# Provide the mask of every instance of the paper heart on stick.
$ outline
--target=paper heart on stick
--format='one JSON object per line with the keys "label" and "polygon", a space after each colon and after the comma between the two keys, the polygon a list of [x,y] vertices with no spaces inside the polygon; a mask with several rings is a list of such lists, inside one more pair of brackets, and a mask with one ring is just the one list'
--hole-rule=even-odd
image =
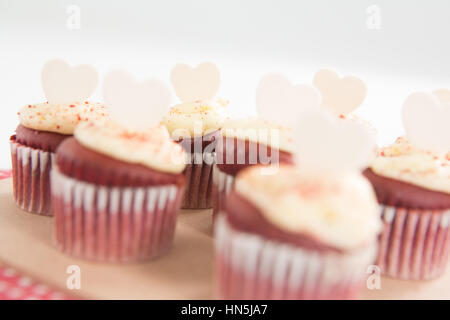
{"label": "paper heart on stick", "polygon": [[403,104],[402,117],[407,139],[415,146],[422,149],[439,152],[450,152],[450,104],[441,96],[439,97],[434,94],[423,92],[417,92],[410,95]]}
{"label": "paper heart on stick", "polygon": [[318,71],[314,77],[313,84],[318,88],[322,95],[322,104],[333,112],[338,115],[345,115],[351,112],[360,106],[366,97],[367,89],[366,84],[360,78],[353,76],[345,76],[341,78],[335,71],[323,69]]}
{"label": "paper heart on stick", "polygon": [[368,166],[374,154],[374,150],[376,146],[374,135],[363,125],[355,122],[347,121],[341,121],[324,111],[319,110],[315,112],[309,112],[302,115],[297,122],[294,139],[299,166],[311,171],[318,172],[361,170]]}
{"label": "paper heart on stick", "polygon": [[172,69],[170,78],[176,94],[182,102],[192,102],[198,100],[203,100],[213,99],[219,89],[220,83],[220,72],[215,64],[208,62],[204,62],[193,68],[185,64],[178,64]]}
{"label": "paper heart on stick", "polygon": [[264,76],[259,83],[256,92],[256,104],[259,115],[266,119],[289,127],[293,127],[298,116],[305,111],[319,109],[321,102],[321,96],[319,91],[311,85],[294,85],[283,75],[279,73],[271,73]]}
{"label": "paper heart on stick", "polygon": [[72,67],[64,61],[55,59],[47,62],[42,69],[41,76],[42,86],[47,100],[51,103],[58,104],[71,103],[86,100],[94,91],[98,83],[98,75],[96,70],[90,65],[81,65]]}
{"label": "paper heart on stick", "polygon": [[112,118],[117,122],[131,129],[144,129],[158,125],[161,119],[167,112],[171,102],[171,95],[169,87],[161,81],[154,79],[148,79],[139,83],[130,73],[123,71],[114,71],[105,76],[103,87],[103,94],[106,105]]}

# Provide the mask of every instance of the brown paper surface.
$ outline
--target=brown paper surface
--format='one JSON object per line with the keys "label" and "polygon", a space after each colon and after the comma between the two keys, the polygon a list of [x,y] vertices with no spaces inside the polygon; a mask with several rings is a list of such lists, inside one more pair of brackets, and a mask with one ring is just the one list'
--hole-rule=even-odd
{"label": "brown paper surface", "polygon": [[[26,213],[16,207],[12,197],[12,179],[0,181],[0,261],[18,269],[31,277],[74,295],[89,299],[213,299],[212,269],[213,265],[213,243],[211,227],[211,210],[182,210],[179,217],[174,244],[171,250],[165,255],[156,260],[144,263],[111,265],[80,260],[62,254],[53,247],[52,242],[53,219]],[[436,280],[424,282],[418,281],[404,281],[381,277],[381,289],[363,289],[360,299],[450,299],[450,273],[449,268],[444,276]],[[66,283],[69,276],[66,271],[69,265],[78,265],[81,270],[81,290],[67,290]]]}

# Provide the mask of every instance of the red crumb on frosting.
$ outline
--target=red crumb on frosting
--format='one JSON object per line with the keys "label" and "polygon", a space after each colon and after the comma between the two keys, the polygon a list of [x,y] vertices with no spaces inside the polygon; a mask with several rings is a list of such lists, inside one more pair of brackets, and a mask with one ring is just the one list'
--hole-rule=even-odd
{"label": "red crumb on frosting", "polygon": [[72,104],[73,105],[71,105],[68,107],[74,108],[76,106]]}
{"label": "red crumb on frosting", "polygon": [[[326,189],[322,186],[314,183],[312,184],[304,183],[306,184],[298,185],[295,189],[300,197],[304,198],[313,197],[322,194],[325,190]],[[334,193],[338,191],[338,188],[331,188],[334,190],[329,190],[329,191]]]}
{"label": "red crumb on frosting", "polygon": [[136,140],[144,142],[149,140],[149,136],[143,133],[138,132],[134,132],[124,131],[118,135],[122,138],[132,140]]}

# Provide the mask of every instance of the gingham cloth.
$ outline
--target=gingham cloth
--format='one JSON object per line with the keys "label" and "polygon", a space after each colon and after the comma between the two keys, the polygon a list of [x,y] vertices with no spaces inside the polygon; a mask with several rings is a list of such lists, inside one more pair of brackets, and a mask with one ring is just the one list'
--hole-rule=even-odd
{"label": "gingham cloth", "polygon": [[[72,298],[65,294],[33,279],[27,276],[15,269],[5,264],[0,261],[0,300],[68,300]],[[11,177],[12,173],[11,170],[0,170],[0,180]]]}

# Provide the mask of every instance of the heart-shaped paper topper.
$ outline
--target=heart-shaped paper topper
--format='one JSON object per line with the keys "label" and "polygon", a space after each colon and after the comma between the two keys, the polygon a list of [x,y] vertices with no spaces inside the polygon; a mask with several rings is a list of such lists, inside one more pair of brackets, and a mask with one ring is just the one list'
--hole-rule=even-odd
{"label": "heart-shaped paper topper", "polygon": [[410,95],[403,104],[402,117],[407,139],[414,145],[419,148],[426,150],[446,153],[450,151],[450,105],[443,96],[438,97],[434,94],[423,92],[417,92]]}
{"label": "heart-shaped paper topper", "polygon": [[64,61],[60,60],[51,60],[44,65],[41,74],[42,87],[48,102],[56,104],[63,104],[84,101],[93,93],[98,84],[98,74],[94,67],[87,65],[80,65],[72,67]]}
{"label": "heart-shaped paper topper", "polygon": [[351,112],[360,106],[363,102],[367,93],[367,87],[363,80],[354,76],[348,76],[340,77],[335,71],[324,69],[322,69],[315,74],[313,84],[318,88],[322,95],[322,105],[338,115],[345,115]]}
{"label": "heart-shaped paper topper", "polygon": [[171,71],[170,79],[176,94],[182,102],[192,102],[198,100],[209,100],[214,98],[220,86],[220,72],[217,66],[210,62],[204,62],[193,68],[185,64],[177,64]]}
{"label": "heart-shaped paper topper", "polygon": [[125,71],[113,71],[106,75],[103,86],[103,92],[104,100],[112,118],[119,123],[129,128],[138,130],[144,129],[158,125],[161,119],[167,112],[171,102],[171,95],[170,88],[164,83],[156,79],[148,79],[139,83],[132,75]]}
{"label": "heart-shaped paper topper", "polygon": [[305,113],[298,119],[294,134],[294,140],[296,147],[296,154],[298,165],[307,170],[318,172],[334,172],[362,170],[368,166],[373,157],[376,144],[374,135],[363,125],[359,123],[350,121],[342,121],[322,109],[317,111]]}
{"label": "heart-shaped paper topper", "polygon": [[262,78],[258,85],[256,92],[256,105],[258,113],[263,118],[288,127],[293,127],[299,114],[309,110],[319,109],[321,102],[321,96],[319,91],[311,85],[294,85],[283,75],[279,73],[269,73]]}

